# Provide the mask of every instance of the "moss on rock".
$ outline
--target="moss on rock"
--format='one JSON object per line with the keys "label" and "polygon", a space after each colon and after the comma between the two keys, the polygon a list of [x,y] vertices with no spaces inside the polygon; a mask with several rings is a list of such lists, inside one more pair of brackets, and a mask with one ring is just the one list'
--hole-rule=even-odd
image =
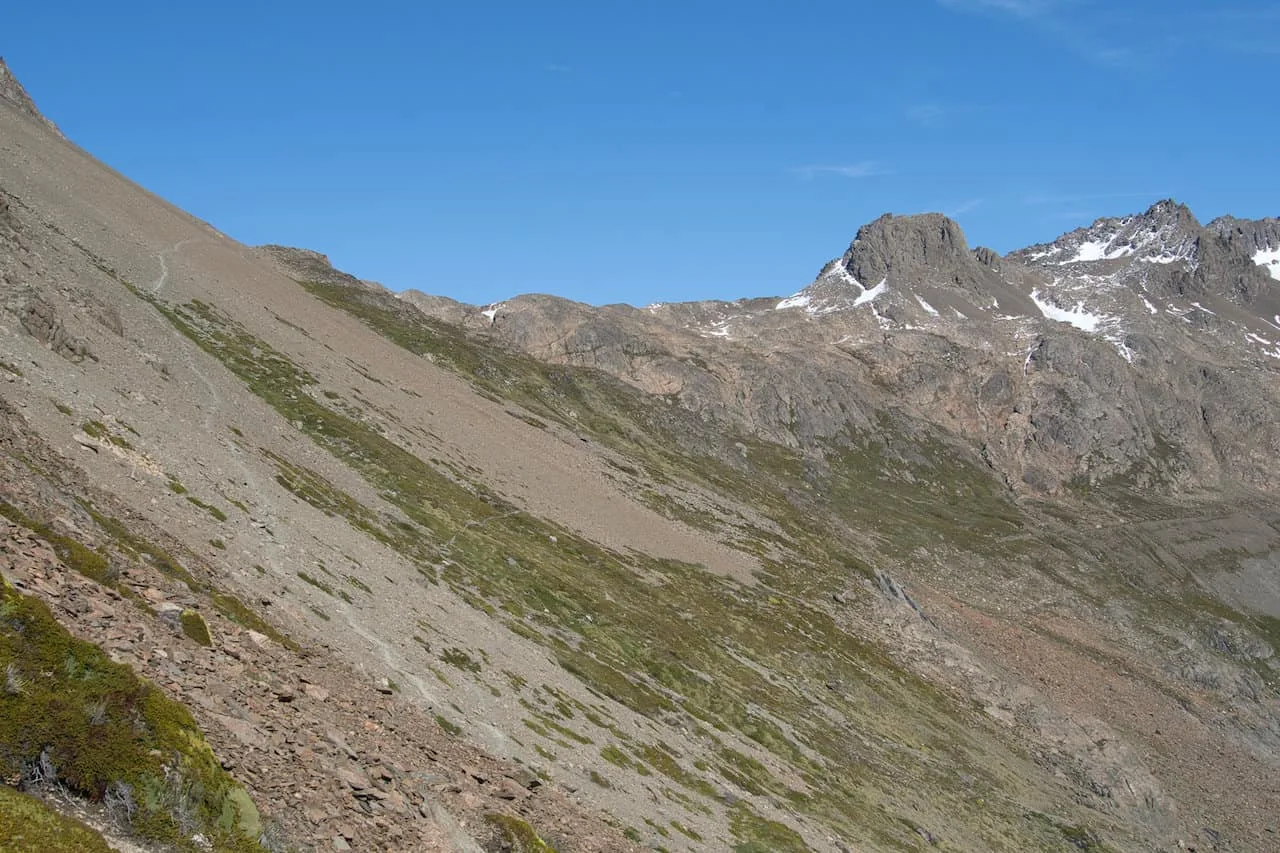
{"label": "moss on rock", "polygon": [[203,617],[196,610],[186,609],[180,614],[180,622],[183,632],[188,638],[205,647],[209,647],[213,645],[211,634],[207,624]]}

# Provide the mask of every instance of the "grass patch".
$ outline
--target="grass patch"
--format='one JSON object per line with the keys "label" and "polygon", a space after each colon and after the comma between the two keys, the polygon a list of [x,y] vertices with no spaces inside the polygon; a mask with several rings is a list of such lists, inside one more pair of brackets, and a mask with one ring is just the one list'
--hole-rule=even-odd
{"label": "grass patch", "polygon": [[27,528],[50,544],[60,560],[70,568],[90,579],[107,586],[116,586],[116,573],[105,555],[71,538],[55,532],[51,527],[28,516],[12,504],[0,499],[0,514],[15,524]]}
{"label": "grass patch", "polygon": [[47,853],[111,853],[111,849],[99,833],[77,820],[61,814],[40,800],[0,784],[0,853],[27,853],[32,850]]}
{"label": "grass patch", "polygon": [[789,827],[781,823],[761,817],[743,800],[731,806],[729,813],[731,834],[739,841],[732,849],[737,853],[807,853],[811,850],[804,842],[801,836]]}
{"label": "grass patch", "polygon": [[438,726],[447,733],[455,737],[460,736],[463,732],[463,728],[441,715],[437,714],[433,717]]}
{"label": "grass patch", "polygon": [[481,664],[473,659],[466,651],[452,646],[443,650],[439,658],[443,662],[458,669],[478,675],[482,670]]}
{"label": "grass patch", "polygon": [[490,813],[485,815],[485,821],[493,830],[494,840],[500,845],[499,850],[515,853],[557,853],[556,849],[539,837],[534,828],[521,818],[501,813]]}
{"label": "grass patch", "polygon": [[228,517],[224,511],[191,495],[187,494],[184,498],[192,504],[205,511],[216,520],[219,522],[226,522]]}
{"label": "grass patch", "polygon": [[297,575],[300,579],[329,596],[334,596],[334,592],[333,588],[323,581],[303,571],[298,571]]}
{"label": "grass patch", "polygon": [[102,421],[86,421],[82,426],[82,431],[89,436],[106,441],[122,449],[133,450],[133,446],[127,439],[112,432]]}

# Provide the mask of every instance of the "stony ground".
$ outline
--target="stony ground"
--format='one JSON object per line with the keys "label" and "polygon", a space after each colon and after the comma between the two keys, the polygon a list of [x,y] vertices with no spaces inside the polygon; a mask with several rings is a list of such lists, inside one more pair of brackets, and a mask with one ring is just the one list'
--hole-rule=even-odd
{"label": "stony ground", "polygon": [[194,607],[205,613],[215,642],[208,649],[187,638],[175,625],[150,614],[113,589],[103,587],[68,569],[45,541],[16,525],[0,521],[0,568],[20,590],[48,602],[61,622],[78,636],[102,646],[116,661],[127,663],[191,708],[225,767],[244,783],[279,838],[314,849],[403,850],[468,850],[491,835],[485,815],[506,814],[523,817],[547,839],[573,839],[572,850],[621,851],[636,849],[599,817],[566,800],[565,792],[517,764],[498,761],[446,732],[411,703],[397,698],[390,687],[379,690],[338,663],[327,649],[309,649],[296,654],[257,632],[239,627],[212,612],[204,602],[159,573],[135,563],[121,579],[159,614]]}

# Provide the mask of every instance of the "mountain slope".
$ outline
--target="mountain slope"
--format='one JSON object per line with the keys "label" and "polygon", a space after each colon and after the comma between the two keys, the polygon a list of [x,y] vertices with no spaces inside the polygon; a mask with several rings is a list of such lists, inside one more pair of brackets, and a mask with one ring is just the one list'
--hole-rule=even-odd
{"label": "mountain slope", "polygon": [[[297,844],[472,850],[469,834],[494,847],[532,826],[563,850],[664,849],[806,850],[1144,850],[1179,843],[1265,851],[1280,804],[1276,645],[1280,640],[1280,509],[1268,469],[1278,447],[1272,280],[1256,257],[1269,236],[1254,223],[1204,228],[1171,203],[1004,258],[968,247],[958,227],[940,216],[887,217],[863,227],[847,252],[792,298],[595,309],[544,296],[479,307],[388,290],[335,270],[316,252],[240,245],[118,177],[16,106],[0,99],[0,317],[8,410],[3,499],[35,520],[24,536],[80,536],[125,567],[124,589],[195,596],[215,626],[208,659],[233,690],[218,696],[154,656],[139,664],[192,710],[218,744],[237,744],[249,791]],[[271,643],[256,652],[232,597],[304,649]],[[199,568],[191,584],[166,592],[160,552]],[[170,630],[140,606],[127,617],[150,639]],[[58,593],[71,576],[54,564],[28,583]],[[57,611],[73,631],[101,631],[74,607]],[[310,715],[295,743],[277,737],[294,713]],[[98,580],[74,580],[77,601],[108,593]]]}

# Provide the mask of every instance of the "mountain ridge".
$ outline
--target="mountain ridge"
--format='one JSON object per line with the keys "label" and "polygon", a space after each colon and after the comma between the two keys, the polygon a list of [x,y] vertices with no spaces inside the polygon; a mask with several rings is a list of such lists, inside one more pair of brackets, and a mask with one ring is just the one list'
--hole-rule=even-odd
{"label": "mountain ridge", "polygon": [[[1156,265],[1132,253],[1056,266],[969,248],[957,226],[939,217],[878,219],[796,297],[599,308],[541,295],[481,307],[391,291],[334,268],[316,251],[243,246],[100,166],[6,98],[1,105],[0,256],[0,487],[4,576],[49,605],[60,625],[108,650],[183,704],[264,818],[261,849],[604,850],[1029,850],[1271,849],[1280,805],[1280,503],[1271,473],[1280,405],[1267,273],[1254,259],[1265,224],[1199,236],[1194,257]],[[18,657],[8,661],[0,704],[33,701]],[[58,767],[4,767],[36,794]]]}

